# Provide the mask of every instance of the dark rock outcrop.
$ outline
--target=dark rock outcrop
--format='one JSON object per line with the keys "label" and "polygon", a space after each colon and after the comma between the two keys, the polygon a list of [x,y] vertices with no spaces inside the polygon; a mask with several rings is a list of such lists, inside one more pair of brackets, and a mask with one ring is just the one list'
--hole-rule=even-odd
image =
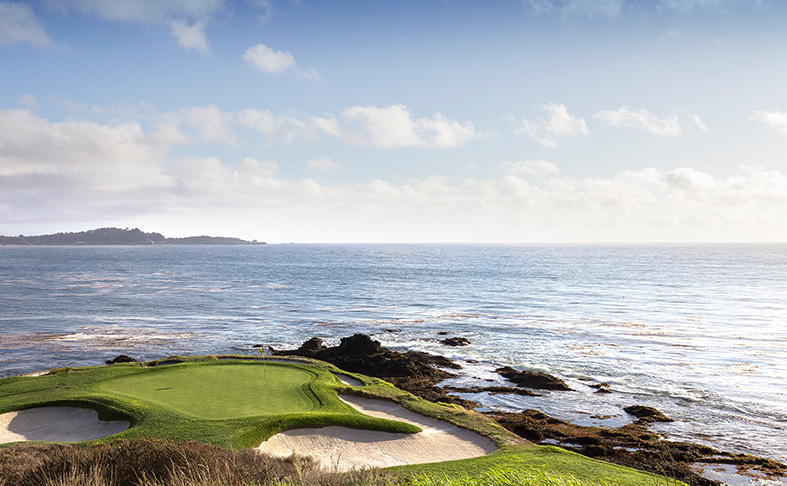
{"label": "dark rock outcrop", "polygon": [[646,425],[655,422],[673,422],[674,420],[668,417],[661,412],[654,408],[640,405],[633,405],[624,408],[625,412],[639,419],[636,423],[640,425]]}
{"label": "dark rock outcrop", "polygon": [[108,365],[119,363],[137,362],[137,360],[136,359],[126,355],[120,355],[111,360],[107,360],[106,363]]}
{"label": "dark rock outcrop", "polygon": [[312,338],[295,350],[283,351],[275,351],[273,355],[288,356],[302,356],[321,360],[331,363],[344,370],[363,374],[383,379],[409,392],[428,400],[459,404],[468,408],[474,408],[478,404],[461,398],[447,395],[446,391],[436,386],[440,381],[458,376],[442,368],[457,369],[461,367],[448,358],[417,351],[398,352],[385,348],[377,341],[364,334],[356,334],[350,337],[342,338],[339,345],[334,347],[326,347],[320,338]]}
{"label": "dark rock outcrop", "polygon": [[441,340],[441,343],[448,346],[454,346],[454,347],[471,345],[471,343],[468,339],[461,337],[454,337]]}
{"label": "dark rock outcrop", "polygon": [[499,374],[503,376],[521,387],[536,389],[559,390],[570,391],[571,389],[564,381],[545,372],[531,371],[519,371],[507,366],[494,370]]}

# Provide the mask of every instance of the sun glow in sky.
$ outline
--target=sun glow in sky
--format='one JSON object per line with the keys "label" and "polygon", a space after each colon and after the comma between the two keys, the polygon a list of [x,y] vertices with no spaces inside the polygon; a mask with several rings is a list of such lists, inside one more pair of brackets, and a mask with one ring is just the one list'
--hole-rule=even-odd
{"label": "sun glow in sky", "polygon": [[212,234],[275,242],[493,242],[787,241],[787,3],[764,0],[49,0],[0,2],[0,234],[13,235],[85,230],[101,226],[135,227],[172,236]]}

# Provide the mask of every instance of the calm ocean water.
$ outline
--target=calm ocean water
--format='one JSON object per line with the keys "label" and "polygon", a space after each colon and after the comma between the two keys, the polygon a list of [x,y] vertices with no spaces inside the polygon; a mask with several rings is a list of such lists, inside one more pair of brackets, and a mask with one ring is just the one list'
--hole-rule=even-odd
{"label": "calm ocean water", "polygon": [[[469,395],[487,408],[514,410],[533,408],[576,423],[616,426],[632,421],[621,408],[633,404],[653,405],[677,421],[653,427],[667,436],[787,461],[787,245],[713,246],[564,246],[394,245],[270,245],[226,247],[0,247],[0,377],[62,366],[95,365],[122,353],[146,360],[174,354],[255,353],[254,343],[287,349],[315,335],[331,344],[358,331],[371,334],[385,345],[397,349],[418,349],[458,359],[465,369],[461,384],[482,385],[503,381],[491,370],[501,365],[546,371],[564,377],[576,392],[550,392],[541,397]],[[469,338],[473,345],[454,349],[439,344],[440,332]],[[606,381],[616,393],[599,395],[587,385]]]}

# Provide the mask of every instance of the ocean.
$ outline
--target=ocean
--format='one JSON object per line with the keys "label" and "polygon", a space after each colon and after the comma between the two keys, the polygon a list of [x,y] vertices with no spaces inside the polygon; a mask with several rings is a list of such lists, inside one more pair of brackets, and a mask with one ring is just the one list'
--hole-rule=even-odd
{"label": "ocean", "polygon": [[[621,409],[634,403],[655,407],[676,421],[650,427],[670,439],[697,442],[728,451],[748,453],[787,462],[787,268],[787,245],[369,245],[151,246],[116,247],[0,247],[0,377],[66,366],[98,365],[122,353],[144,360],[179,354],[258,354],[260,345],[279,349],[295,347],[315,335],[331,345],[356,332],[368,333],[384,345],[397,350],[414,349],[448,356],[463,366],[462,376],[452,382],[464,386],[502,384],[505,380],[492,371],[502,365],[547,372],[564,378],[575,391],[546,392],[540,397],[478,394],[464,395],[489,409],[513,411],[531,408],[583,425],[619,426],[634,420]],[[446,336],[463,336],[472,342],[466,347],[448,347],[439,342]],[[597,394],[590,384],[609,383],[612,394]]]}

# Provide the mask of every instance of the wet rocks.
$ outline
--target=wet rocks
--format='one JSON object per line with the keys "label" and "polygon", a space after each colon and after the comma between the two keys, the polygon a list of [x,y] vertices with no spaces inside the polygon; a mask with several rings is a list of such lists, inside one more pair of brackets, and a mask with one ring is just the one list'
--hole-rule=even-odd
{"label": "wet rocks", "polygon": [[115,359],[104,361],[108,365],[119,363],[123,363],[136,362],[138,361],[136,359],[126,355],[120,355],[114,358]]}
{"label": "wet rocks", "polygon": [[646,425],[655,422],[671,422],[675,421],[653,407],[638,405],[633,405],[624,408],[625,412],[640,419],[634,423],[641,425]]}
{"label": "wet rocks", "polygon": [[531,371],[527,370],[523,371],[519,371],[507,366],[494,370],[499,374],[522,387],[537,389],[556,390],[561,390],[568,391],[573,390],[562,380],[545,372]]}
{"label": "wet rocks", "polygon": [[468,339],[461,337],[454,337],[441,340],[441,343],[448,346],[458,347],[459,346],[466,346],[472,344]]}
{"label": "wet rocks", "polygon": [[503,394],[514,394],[522,396],[542,396],[528,389],[513,387],[499,386],[481,387],[477,386],[469,387],[443,386],[446,391],[454,393],[489,393],[490,395]]}

